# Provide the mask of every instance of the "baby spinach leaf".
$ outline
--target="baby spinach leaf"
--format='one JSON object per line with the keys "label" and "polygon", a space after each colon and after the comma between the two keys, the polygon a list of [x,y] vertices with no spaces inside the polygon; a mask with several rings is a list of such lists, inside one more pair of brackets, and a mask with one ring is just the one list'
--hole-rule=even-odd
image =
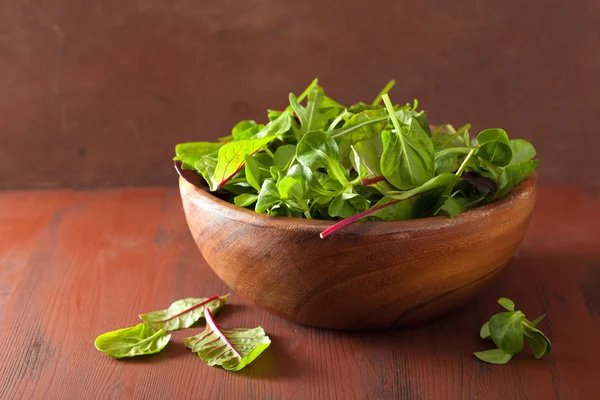
{"label": "baby spinach leaf", "polygon": [[[393,220],[408,220],[412,218],[416,198],[410,198],[403,201],[396,202],[394,199],[387,197],[383,197],[372,207],[379,208],[375,211],[368,215],[371,217],[375,217],[378,219],[390,221]],[[385,206],[392,202],[393,204]]]}
{"label": "baby spinach leaf", "polygon": [[[380,133],[384,128],[387,123],[388,115],[384,109],[378,110],[367,110],[360,113],[356,114],[345,124],[343,128],[346,132],[341,138],[339,145],[340,161],[343,164],[348,165],[347,161],[350,153],[350,147],[361,141],[367,140],[375,137],[381,143]],[[349,128],[357,128],[350,132]]]}
{"label": "baby spinach leaf", "polygon": [[503,129],[495,128],[489,128],[491,129],[486,129],[480,132],[477,136],[477,142],[481,145],[490,142],[494,141],[498,141],[507,145],[509,145],[509,141],[507,133]]}
{"label": "baby spinach leaf", "polygon": [[505,352],[500,349],[491,350],[476,352],[474,354],[477,358],[485,362],[493,364],[505,364],[510,361],[513,355]]}
{"label": "baby spinach leaf", "polygon": [[532,144],[526,140],[520,139],[514,139],[509,141],[509,145],[511,148],[512,154],[513,156],[511,160],[510,165],[514,165],[530,160],[536,156],[536,151]]}
{"label": "baby spinach leaf", "polygon": [[242,193],[234,198],[234,204],[241,207],[246,207],[256,202],[258,198],[258,195],[254,194],[246,193]]}
{"label": "baby spinach leaf", "polygon": [[386,130],[382,131],[383,152],[380,164],[382,173],[386,180],[399,189],[406,190],[420,186],[435,176],[433,143],[414,118],[410,120],[410,126],[401,126],[395,113],[387,93],[383,98],[395,129],[394,132]]}
{"label": "baby spinach leaf", "polygon": [[214,181],[218,182],[217,189],[222,186],[238,172],[244,165],[246,155],[251,155],[258,151],[261,148],[271,142],[275,138],[272,136],[256,139],[241,140],[230,142],[224,145],[219,149],[218,160],[213,177]]}
{"label": "baby spinach leaf", "polygon": [[228,299],[228,295],[222,296],[214,296],[210,298],[188,298],[179,300],[172,303],[168,309],[141,314],[140,317],[147,325],[157,329],[163,329],[166,331],[171,331],[190,327],[203,316],[204,308],[209,308],[215,314],[219,312],[224,306]]}
{"label": "baby spinach leaf", "polygon": [[184,344],[193,352],[197,353],[202,360],[210,366],[220,366],[226,370],[235,371],[239,371],[256,359],[264,350],[268,348],[271,342],[269,338],[265,333],[262,327],[247,329],[241,328],[229,330],[225,330],[216,325],[211,315],[210,311],[206,308],[205,313],[205,318],[207,322],[207,326],[205,331],[195,336],[184,339]]}
{"label": "baby spinach leaf", "polygon": [[334,139],[323,131],[314,131],[306,133],[297,145],[296,152],[296,157],[301,164],[313,170],[324,168],[328,170],[330,175],[344,186],[348,184],[344,168],[338,163],[338,147]]}
{"label": "baby spinach leaf", "polygon": [[499,304],[503,307],[509,311],[515,311],[515,305],[513,301],[507,298],[501,297],[498,301]]}
{"label": "baby spinach leaf", "polygon": [[245,177],[248,183],[254,188],[258,191],[260,191],[261,184],[260,181],[260,171],[259,167],[257,163],[250,154],[245,154],[244,161],[245,159]]}
{"label": "baby spinach leaf", "polygon": [[255,207],[255,211],[261,213],[265,213],[271,209],[274,206],[281,202],[277,186],[273,180],[268,179],[263,182],[261,189],[258,194],[257,203]]}
{"label": "baby spinach leaf", "polygon": [[170,339],[171,335],[166,335],[166,331],[162,329],[155,331],[149,326],[144,323],[138,325],[105,333],[97,337],[95,341],[95,347],[100,351],[110,356],[118,359],[128,357],[158,353],[166,346]]}
{"label": "baby spinach leaf", "polygon": [[513,165],[509,165],[499,170],[498,189],[493,199],[504,197],[507,194],[517,185],[522,182],[525,178],[533,173],[540,162],[536,160],[529,160]]}
{"label": "baby spinach leaf", "polygon": [[506,312],[497,314],[491,317],[489,326],[492,339],[498,348],[507,353],[514,354],[520,352],[523,346],[523,332],[521,326],[524,316],[523,312],[517,311],[514,312]]}
{"label": "baby spinach leaf", "polygon": [[501,167],[505,166],[509,164],[512,158],[512,151],[509,145],[500,141],[489,141],[482,144],[476,151],[475,156],[485,160],[493,164]]}

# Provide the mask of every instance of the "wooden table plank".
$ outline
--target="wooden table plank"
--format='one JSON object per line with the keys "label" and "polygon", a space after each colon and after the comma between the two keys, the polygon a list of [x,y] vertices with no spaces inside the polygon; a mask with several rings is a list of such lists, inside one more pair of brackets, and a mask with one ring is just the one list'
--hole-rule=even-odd
{"label": "wooden table plank", "polygon": [[[596,211],[600,203],[598,189],[541,186],[531,227],[517,256],[488,288],[462,309],[424,326],[373,333],[346,333],[303,327],[270,315],[250,305],[234,292],[231,303],[217,319],[223,327],[263,326],[273,341],[272,346],[250,366],[237,374],[206,366],[183,346],[182,338],[202,331],[202,327],[174,332],[172,342],[159,354],[118,362],[95,350],[92,341],[102,332],[136,324],[139,313],[165,307],[178,298],[217,295],[228,291],[201,258],[187,229],[176,190],[156,188],[77,192],[73,191],[0,192],[0,398],[129,398],[304,399],[394,398],[591,399],[600,397],[600,219]],[[494,302],[500,295],[512,298],[531,318],[545,312],[548,316],[540,328],[551,337],[555,352],[539,361],[524,353],[505,366],[486,365],[473,358],[471,353],[490,345],[478,338],[479,326],[500,308]]]}

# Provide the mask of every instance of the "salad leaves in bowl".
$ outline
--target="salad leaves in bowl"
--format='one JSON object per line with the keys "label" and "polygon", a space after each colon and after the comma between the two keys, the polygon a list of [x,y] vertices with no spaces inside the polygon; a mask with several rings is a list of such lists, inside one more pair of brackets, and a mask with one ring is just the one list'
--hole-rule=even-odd
{"label": "salad leaves in bowl", "polygon": [[266,122],[240,121],[228,136],[213,142],[180,143],[176,148],[176,164],[185,214],[191,232],[205,260],[225,283],[258,306],[290,320],[319,327],[339,329],[378,329],[422,321],[443,313],[465,302],[510,260],[525,235],[535,200],[535,148],[523,139],[510,139],[504,129],[486,129],[471,138],[468,125],[456,129],[450,125],[432,127],[418,104],[394,105],[387,93],[393,85],[393,81],[371,102],[345,106],[326,96],[316,80],[300,95],[289,94],[289,106],[282,110],[269,110]]}

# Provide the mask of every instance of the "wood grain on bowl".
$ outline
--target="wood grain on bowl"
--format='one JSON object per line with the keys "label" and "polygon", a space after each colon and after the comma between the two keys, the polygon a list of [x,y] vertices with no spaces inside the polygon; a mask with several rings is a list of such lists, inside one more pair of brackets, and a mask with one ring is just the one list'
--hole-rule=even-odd
{"label": "wood grain on bowl", "polygon": [[180,178],[180,190],[187,221],[195,242],[209,265],[226,284],[263,309],[292,321],[319,327],[351,330],[378,329],[418,322],[440,315],[462,304],[495,275],[511,258],[518,248],[526,232],[535,201],[535,175],[528,178],[509,195],[494,203],[468,211],[455,218],[440,217],[403,221],[354,223],[323,239],[318,234],[333,222],[269,216],[235,206],[216,197]]}

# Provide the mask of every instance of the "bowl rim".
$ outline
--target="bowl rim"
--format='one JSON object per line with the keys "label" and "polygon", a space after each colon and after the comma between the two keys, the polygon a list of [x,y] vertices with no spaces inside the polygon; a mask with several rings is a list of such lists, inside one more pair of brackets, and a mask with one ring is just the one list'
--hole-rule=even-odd
{"label": "bowl rim", "polygon": [[[535,199],[537,173],[534,172],[518,185],[508,194],[502,198],[485,205],[468,210],[455,217],[440,216],[396,221],[356,221],[335,232],[332,236],[376,235],[414,231],[438,230],[442,228],[449,228],[465,224],[473,224],[494,214],[502,213],[514,208],[518,204],[522,204]],[[180,176],[179,181],[180,192],[182,199],[187,196],[194,205],[210,210],[235,221],[251,225],[276,229],[297,230],[319,233],[339,221],[321,220],[279,216],[273,216],[256,212],[230,203],[215,196],[207,190],[194,185]]]}

